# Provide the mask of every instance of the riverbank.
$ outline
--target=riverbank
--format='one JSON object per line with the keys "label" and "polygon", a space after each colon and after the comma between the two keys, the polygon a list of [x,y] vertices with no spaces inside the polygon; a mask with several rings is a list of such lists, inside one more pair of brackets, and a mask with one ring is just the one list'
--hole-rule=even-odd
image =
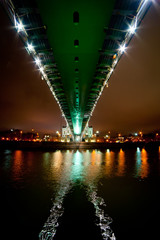
{"label": "riverbank", "polygon": [[89,143],[83,142],[77,143],[73,142],[69,143],[59,142],[40,142],[22,141],[0,141],[0,148],[3,149],[11,149],[30,150],[47,150],[52,151],[50,150],[65,149],[116,149],[137,148],[137,147],[141,148],[145,147],[146,148],[158,147],[160,146],[160,142],[151,142],[147,143],[143,142],[137,142],[131,143],[133,142],[117,143],[97,143],[99,142]]}

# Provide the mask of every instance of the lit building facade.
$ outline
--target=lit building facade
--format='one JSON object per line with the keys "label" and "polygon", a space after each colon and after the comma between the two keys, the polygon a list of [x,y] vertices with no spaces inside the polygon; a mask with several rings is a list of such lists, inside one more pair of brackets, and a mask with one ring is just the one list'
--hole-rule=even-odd
{"label": "lit building facade", "polygon": [[93,127],[91,126],[86,126],[85,130],[84,131],[83,138],[85,141],[86,142],[91,142],[93,139],[92,140],[93,136]]}
{"label": "lit building facade", "polygon": [[61,141],[64,142],[70,142],[71,136],[72,138],[71,132],[69,126],[63,126],[62,129],[62,134]]}

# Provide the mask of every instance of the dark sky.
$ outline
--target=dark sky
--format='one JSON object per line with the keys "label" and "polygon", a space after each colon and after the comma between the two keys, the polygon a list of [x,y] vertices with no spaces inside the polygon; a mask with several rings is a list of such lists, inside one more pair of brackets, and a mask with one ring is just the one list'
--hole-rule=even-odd
{"label": "dark sky", "polygon": [[[126,52],[121,59],[116,68],[109,82],[109,87],[105,89],[97,105],[90,122],[94,129],[103,132],[111,131],[111,133],[116,132],[126,133],[135,132],[141,130],[145,132],[151,131],[155,129],[160,129],[160,5],[154,4],[150,9],[141,24],[136,34],[133,38]],[[35,65],[30,57],[26,52],[22,43],[14,29],[12,28],[9,20],[1,7],[0,10],[0,26],[1,30],[0,35],[0,129],[17,128],[27,130],[35,129],[42,132],[54,132],[60,129],[64,123],[59,108],[46,83],[42,81],[38,72],[35,67]]]}

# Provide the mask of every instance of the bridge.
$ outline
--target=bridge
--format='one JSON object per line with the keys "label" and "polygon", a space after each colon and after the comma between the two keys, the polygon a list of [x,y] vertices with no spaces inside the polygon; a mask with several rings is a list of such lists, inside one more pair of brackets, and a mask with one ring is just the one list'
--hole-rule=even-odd
{"label": "bridge", "polygon": [[45,80],[48,86],[59,106],[73,137],[76,141],[80,140],[101,95],[105,87],[108,87],[109,80],[121,57],[126,50],[129,43],[151,4],[151,0],[61,0],[2,0],[2,4],[7,12],[27,51],[33,59],[42,79]]}

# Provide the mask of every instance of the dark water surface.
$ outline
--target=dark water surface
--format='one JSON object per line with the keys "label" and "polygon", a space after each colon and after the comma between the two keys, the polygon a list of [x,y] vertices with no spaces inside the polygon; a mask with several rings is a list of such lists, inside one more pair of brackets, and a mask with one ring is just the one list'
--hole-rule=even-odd
{"label": "dark water surface", "polygon": [[154,148],[148,150],[137,148],[138,149],[112,150],[107,149],[102,151],[98,150],[69,150],[49,152],[12,150],[0,150],[0,239],[33,240],[45,240],[80,239],[105,240],[109,239],[126,240],[146,240],[159,239],[160,211],[160,149]]}

